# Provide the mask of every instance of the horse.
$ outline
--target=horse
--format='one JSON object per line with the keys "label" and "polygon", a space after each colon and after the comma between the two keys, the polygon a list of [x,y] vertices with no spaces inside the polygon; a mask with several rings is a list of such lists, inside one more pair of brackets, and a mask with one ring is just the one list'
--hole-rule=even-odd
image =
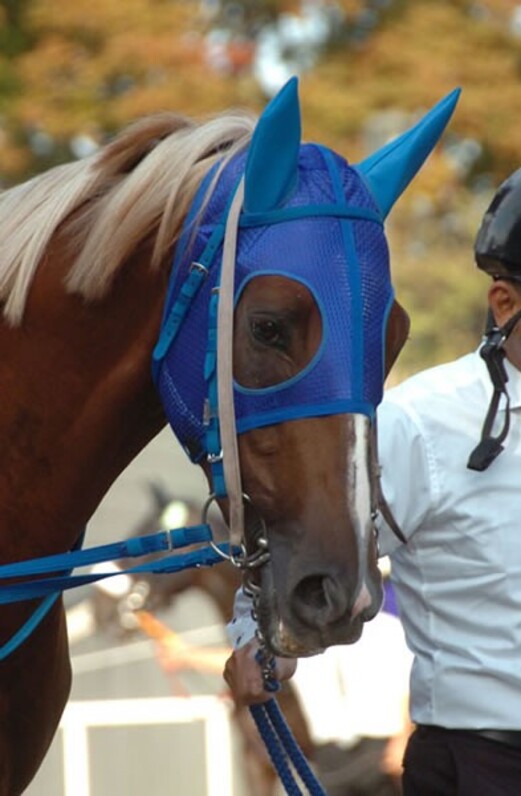
{"label": "horse", "polygon": [[[231,112],[200,122],[169,112],[141,119],[89,157],[56,167],[0,194],[0,383],[3,397],[0,419],[4,463],[0,480],[0,561],[10,563],[65,552],[77,546],[92,515],[116,477],[168,421],[193,461],[201,466],[237,540],[243,534],[245,552],[232,560],[246,571],[257,596],[259,624],[267,647],[282,655],[307,655],[332,644],[354,642],[379,607],[381,595],[372,518],[380,500],[373,440],[373,422],[386,374],[407,338],[408,317],[393,295],[383,221],[440,137],[458,100],[454,91],[406,133],[354,167],[324,146],[301,143],[297,82],[293,78],[257,118],[246,112]],[[63,606],[58,599],[29,633],[25,632],[40,603],[26,600],[1,607],[0,668],[0,795],[22,794],[39,767],[53,737],[69,693],[71,674]]]}

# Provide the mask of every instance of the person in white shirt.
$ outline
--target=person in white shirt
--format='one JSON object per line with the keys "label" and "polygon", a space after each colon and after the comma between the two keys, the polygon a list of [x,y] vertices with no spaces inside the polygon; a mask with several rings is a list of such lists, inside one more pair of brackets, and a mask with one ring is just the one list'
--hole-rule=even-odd
{"label": "person in white shirt", "polygon": [[[410,712],[415,726],[404,757],[403,796],[515,796],[521,794],[521,322],[521,168],[501,185],[485,215],[475,245],[476,264],[493,278],[487,294],[491,317],[481,350],[421,373],[388,391],[378,412],[378,436],[383,492],[408,543],[401,545],[381,518],[378,527],[380,551],[391,556],[393,581],[408,644],[414,655],[410,687]],[[261,677],[255,670],[251,622],[245,610],[233,627],[241,627],[242,644],[225,666],[225,678],[239,701],[263,701]],[[278,677],[291,676],[296,662],[278,658]]]}

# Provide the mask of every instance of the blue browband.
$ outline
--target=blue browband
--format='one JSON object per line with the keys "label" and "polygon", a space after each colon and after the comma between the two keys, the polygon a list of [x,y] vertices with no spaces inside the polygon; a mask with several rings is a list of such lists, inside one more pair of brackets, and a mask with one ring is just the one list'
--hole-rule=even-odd
{"label": "blue browband", "polygon": [[346,204],[320,204],[282,208],[262,213],[241,213],[239,224],[241,228],[268,226],[279,223],[303,218],[318,217],[330,217],[371,221],[383,226],[383,220],[380,213],[368,207],[356,207]]}

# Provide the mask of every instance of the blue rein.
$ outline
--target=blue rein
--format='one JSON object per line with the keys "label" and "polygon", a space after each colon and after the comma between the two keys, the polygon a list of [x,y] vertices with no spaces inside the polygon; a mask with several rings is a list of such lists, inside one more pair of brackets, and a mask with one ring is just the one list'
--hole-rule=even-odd
{"label": "blue rein", "polygon": [[[21,577],[27,578],[54,573],[64,570],[68,572],[75,568],[125,558],[138,557],[159,552],[164,552],[203,542],[209,542],[213,537],[209,525],[198,525],[174,530],[161,531],[154,534],[134,538],[115,543],[0,566],[0,580]],[[180,555],[173,555],[118,571],[83,575],[58,574],[44,579],[2,586],[0,593],[0,605],[42,597],[123,574],[162,573],[173,573],[190,567],[210,566],[224,559],[210,546]],[[221,551],[226,553],[230,547],[226,544],[217,545]]]}
{"label": "blue rein", "polygon": [[[74,549],[69,552],[0,566],[0,606],[40,598],[44,598],[23,626],[0,648],[0,662],[17,650],[45,618],[63,591],[102,580],[122,574],[171,573],[192,567],[211,566],[223,560],[222,553],[229,553],[229,544],[214,545],[221,553],[209,545],[183,554],[167,555],[159,559],[118,571],[72,575],[73,569],[123,558],[130,558],[176,550],[190,545],[211,542],[212,536],[210,525],[199,525],[173,530],[168,530],[80,551],[83,533]],[[24,577],[24,582],[2,585],[2,581]]]}

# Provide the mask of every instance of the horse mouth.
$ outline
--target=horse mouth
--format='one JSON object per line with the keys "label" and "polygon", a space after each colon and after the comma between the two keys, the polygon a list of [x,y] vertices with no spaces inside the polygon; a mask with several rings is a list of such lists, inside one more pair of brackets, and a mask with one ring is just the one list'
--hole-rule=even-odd
{"label": "horse mouth", "polygon": [[324,651],[324,647],[311,647],[308,645],[303,645],[287,628],[282,620],[279,620],[275,633],[270,636],[270,646],[276,649],[277,654],[287,657],[306,657],[318,654]]}
{"label": "horse mouth", "polygon": [[352,644],[360,639],[363,629],[364,621],[358,618],[351,621],[348,626],[341,629],[322,632],[306,630],[302,638],[298,638],[285,624],[283,620],[279,619],[275,626],[268,629],[265,637],[268,645],[274,654],[286,657],[310,657],[323,652],[327,647],[342,644]]}
{"label": "horse mouth", "polygon": [[361,636],[365,620],[363,613],[355,617],[345,616],[330,624],[321,623],[318,618],[316,624],[304,624],[290,613],[281,610],[277,593],[273,583],[271,567],[269,563],[262,571],[262,582],[257,609],[259,628],[268,648],[273,654],[285,657],[308,657],[321,653],[330,646],[356,643]]}

